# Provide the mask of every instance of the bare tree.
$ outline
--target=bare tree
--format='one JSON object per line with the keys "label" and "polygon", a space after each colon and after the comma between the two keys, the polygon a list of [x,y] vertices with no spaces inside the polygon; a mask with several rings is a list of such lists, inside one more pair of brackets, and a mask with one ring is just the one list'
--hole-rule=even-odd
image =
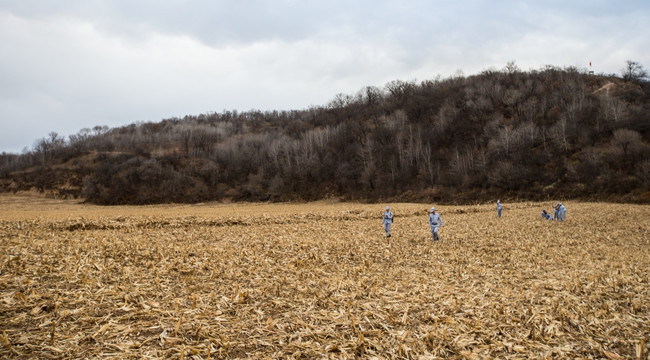
{"label": "bare tree", "polygon": [[109,127],[105,125],[101,126],[97,125],[98,126],[94,126],[92,130],[96,136],[100,136],[105,134],[109,131]]}
{"label": "bare tree", "polygon": [[509,126],[505,126],[501,128],[496,136],[489,140],[488,145],[488,151],[492,157],[497,158],[510,158],[511,149],[514,138],[513,139],[514,134],[512,128]]}
{"label": "bare tree", "polygon": [[36,141],[33,147],[34,152],[41,158],[41,162],[43,165],[48,161],[54,158],[56,154],[65,144],[65,139],[55,132],[49,132],[49,138],[43,138]]}
{"label": "bare tree", "polygon": [[539,131],[532,122],[528,121],[519,124],[513,131],[511,137],[511,141],[510,148],[513,151],[519,152],[524,154],[532,147],[536,145],[539,137]]}
{"label": "bare tree", "polygon": [[366,86],[360,90],[358,94],[362,99],[363,103],[368,106],[374,106],[378,104],[383,99],[384,95],[382,89],[375,86]]}
{"label": "bare tree", "polygon": [[637,174],[644,183],[646,186],[650,186],[650,159],[647,159],[638,164],[636,170]]}
{"label": "bare tree", "polygon": [[517,73],[521,71],[519,67],[516,65],[516,61],[514,60],[512,60],[508,62],[504,68],[504,71],[509,74],[513,74]]}
{"label": "bare tree", "polygon": [[456,177],[460,181],[465,181],[465,179],[473,168],[474,164],[473,154],[470,148],[468,146],[463,153],[456,148],[449,162],[450,174]]}
{"label": "bare tree", "polygon": [[646,154],[650,153],[648,144],[644,142],[640,132],[624,128],[614,131],[613,136],[610,142],[610,147],[608,152],[610,164],[612,167],[620,169],[630,169],[635,168],[638,162],[648,158]]}
{"label": "bare tree", "polygon": [[415,81],[411,81],[407,82],[398,80],[394,80],[387,83],[385,87],[390,95],[391,100],[399,107],[403,107],[415,91],[416,87],[415,85]]}
{"label": "bare tree", "polygon": [[452,122],[460,110],[454,106],[449,100],[446,100],[444,104],[440,107],[435,125],[436,130],[440,133],[445,133],[446,128],[448,124]]}
{"label": "bare tree", "polygon": [[86,151],[89,147],[89,143],[91,132],[90,128],[82,128],[77,134],[73,134],[68,136],[70,146],[77,151]]}
{"label": "bare tree", "polygon": [[373,180],[375,175],[376,167],[374,154],[374,145],[371,136],[367,135],[363,140],[359,149],[359,153],[358,155],[363,165],[363,168],[361,176],[361,181],[366,185],[368,185],[373,190],[375,185]]}
{"label": "bare tree", "polygon": [[567,125],[567,121],[565,116],[561,116],[559,120],[551,127],[549,131],[551,136],[551,139],[558,148],[562,148],[565,153],[569,151],[568,130]]}
{"label": "bare tree", "polygon": [[624,80],[638,82],[644,81],[648,76],[648,72],[644,69],[642,65],[635,61],[627,60],[625,67],[621,71]]}
{"label": "bare tree", "polygon": [[421,156],[422,160],[422,165],[426,173],[429,177],[429,183],[432,187],[435,183],[434,180],[439,173],[439,168],[436,163],[432,151],[433,151],[430,143],[428,141],[422,148],[422,152]]}
{"label": "bare tree", "polygon": [[407,134],[405,130],[407,128],[408,118],[405,112],[400,109],[386,117],[386,125],[388,129],[395,134],[395,144],[399,161],[399,168],[405,168],[409,159],[407,159],[406,149],[407,147],[406,140]]}
{"label": "bare tree", "polygon": [[632,130],[626,129],[619,129],[613,132],[612,145],[621,149],[624,157],[636,152],[642,145],[642,139],[641,135],[637,132]]}

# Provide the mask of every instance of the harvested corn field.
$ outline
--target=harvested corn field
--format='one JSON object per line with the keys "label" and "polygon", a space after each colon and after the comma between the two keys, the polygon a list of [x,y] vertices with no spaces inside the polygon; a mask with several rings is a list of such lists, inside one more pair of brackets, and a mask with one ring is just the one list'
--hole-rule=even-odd
{"label": "harvested corn field", "polygon": [[2,195],[0,213],[0,358],[33,359],[241,359],[320,359],[376,358],[381,359],[648,359],[650,338],[650,231],[650,206],[566,202],[568,213],[564,224],[541,219],[542,206],[550,210],[551,203],[504,203],[503,218],[496,219],[496,205],[436,206],[445,222],[438,244],[430,239],[426,204],[389,204],[395,215],[391,238],[386,239],[381,220],[384,205],[335,203],[287,204],[211,204],[132,207],[101,207],[35,197]]}

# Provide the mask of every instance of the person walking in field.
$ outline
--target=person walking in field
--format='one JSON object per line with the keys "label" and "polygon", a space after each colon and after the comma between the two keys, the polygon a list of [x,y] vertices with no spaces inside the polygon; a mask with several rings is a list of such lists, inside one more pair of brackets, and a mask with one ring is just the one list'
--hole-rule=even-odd
{"label": "person walking in field", "polygon": [[566,214],[567,210],[565,206],[560,202],[559,204],[558,202],[558,220],[562,222],[566,219]]}
{"label": "person walking in field", "polygon": [[384,226],[384,228],[386,232],[386,237],[389,238],[391,237],[390,231],[393,221],[394,216],[392,212],[391,213],[390,208],[391,207],[387,206],[384,213],[382,222]]}
{"label": "person walking in field", "polygon": [[559,214],[560,210],[559,203],[557,203],[553,206],[554,210],[553,220],[559,220]]}
{"label": "person walking in field", "polygon": [[502,213],[502,205],[499,199],[497,201],[497,210],[498,218],[500,218]]}
{"label": "person walking in field", "polygon": [[429,223],[431,231],[433,238],[434,241],[439,241],[439,239],[438,230],[440,226],[444,226],[444,224],[440,216],[436,211],[434,207],[432,207],[429,212]]}

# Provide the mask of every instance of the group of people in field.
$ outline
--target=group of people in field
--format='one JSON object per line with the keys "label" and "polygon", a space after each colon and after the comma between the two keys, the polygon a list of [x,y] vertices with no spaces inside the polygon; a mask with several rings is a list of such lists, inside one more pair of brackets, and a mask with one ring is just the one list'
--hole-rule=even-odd
{"label": "group of people in field", "polygon": [[[439,227],[444,226],[444,224],[441,218],[439,213],[437,213],[435,207],[431,207],[428,213],[429,224],[432,235],[434,241],[439,241],[439,237],[438,233]],[[386,232],[386,237],[389,238],[391,237],[390,230],[393,222],[394,216],[393,212],[389,209],[391,208],[387,206],[384,213],[382,221],[384,228]]]}
{"label": "group of people in field", "polygon": [[[432,207],[428,212],[428,218],[433,241],[439,241],[439,227],[445,226],[439,213],[437,213],[435,207]],[[554,220],[562,222],[566,219],[567,208],[560,202],[558,202],[553,206],[554,212],[553,218],[544,208],[542,211],[542,218],[552,221]],[[394,215],[389,206],[387,206],[383,215],[382,223],[383,223],[387,238],[391,237],[390,231],[394,219]],[[503,206],[499,199],[496,203],[497,217],[501,218]]]}
{"label": "group of people in field", "polygon": [[563,222],[566,218],[567,209],[566,208],[561,202],[557,202],[556,204],[552,206],[554,210],[554,213],[552,217],[544,208],[542,211],[542,218],[543,218],[550,221],[558,221]]}

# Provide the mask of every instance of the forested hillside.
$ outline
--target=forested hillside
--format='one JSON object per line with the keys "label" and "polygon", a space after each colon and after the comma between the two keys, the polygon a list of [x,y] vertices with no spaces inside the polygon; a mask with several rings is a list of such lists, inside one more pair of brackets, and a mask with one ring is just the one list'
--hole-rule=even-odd
{"label": "forested hillside", "polygon": [[525,73],[512,64],[502,70],[489,70],[476,75],[421,81],[391,81],[382,88],[368,87],[352,95],[338,94],[329,104],[296,111],[226,111],[112,128],[96,126],[65,138],[54,133],[36,142],[29,153],[0,155],[0,191],[37,190],[61,196],[75,196],[97,204],[136,204],[222,200],[313,200],[331,197],[364,201],[420,201],[469,202],[496,199],[555,199],[576,198],[650,203],[650,87],[645,77],[589,75],[574,68],[547,67]]}

